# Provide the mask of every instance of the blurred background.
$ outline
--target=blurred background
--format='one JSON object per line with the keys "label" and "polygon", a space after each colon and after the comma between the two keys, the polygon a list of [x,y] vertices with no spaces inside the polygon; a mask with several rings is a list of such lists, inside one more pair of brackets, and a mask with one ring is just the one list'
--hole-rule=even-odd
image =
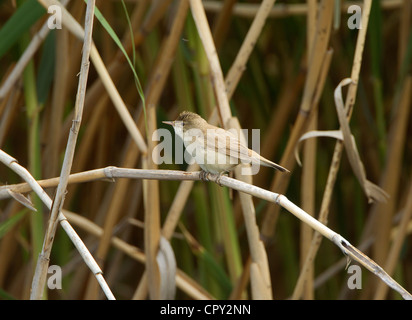
{"label": "blurred background", "polygon": [[[368,180],[382,187],[390,196],[389,201],[370,203],[343,150],[335,181],[330,191],[326,186],[336,142],[330,138],[311,139],[301,145],[300,151],[303,167],[296,164],[293,140],[309,130],[338,130],[340,126],[334,100],[334,90],[342,79],[351,77],[359,29],[347,26],[357,12],[348,13],[348,6],[355,5],[362,10],[365,1],[330,0],[332,11],[327,11],[324,1],[285,1],[277,0],[271,10],[230,99],[230,111],[244,129],[260,129],[260,151],[263,156],[287,167],[292,173],[284,178],[271,169],[264,168],[252,179],[255,185],[280,193],[318,218],[325,190],[332,192],[325,223],[377,262],[407,290],[412,291],[411,222],[405,217],[412,209],[412,162],[411,121],[412,2],[408,0],[373,0],[367,32],[350,124]],[[159,181],[157,197],[144,195],[142,180],[119,179],[70,184],[64,204],[69,220],[100,265],[111,289],[118,299],[146,298],[148,293],[138,294],[145,265],[139,257],[143,256],[146,201],[157,201],[161,225],[175,201],[181,201],[181,216],[171,240],[180,275],[210,299],[252,299],[249,277],[250,251],[238,194],[212,183],[194,182],[186,198],[178,198],[179,181]],[[148,145],[151,141],[150,127],[168,127],[160,121],[174,120],[183,109],[196,112],[208,119],[217,105],[211,79],[211,70],[188,1],[97,0],[96,5],[112,30],[116,33],[135,68],[142,92],[123,53],[103,24],[96,19],[93,32],[94,43],[120,95]],[[36,0],[2,0],[0,7],[0,148],[15,158],[38,180],[59,176],[73,114],[83,42],[66,28],[48,30],[25,67],[12,84],[8,84],[13,69],[51,14]],[[72,169],[73,173],[109,166],[143,168],[145,158],[130,136],[92,62],[90,67],[84,112]],[[35,195],[30,195],[36,214],[13,199],[2,199],[0,203],[0,299],[28,299],[36,260],[41,248],[49,211]],[[297,218],[274,204],[254,198],[256,217],[266,249],[274,299],[289,299],[294,293],[313,235]],[[345,269],[346,259],[336,246],[326,239],[320,245],[298,299],[401,299],[391,288],[377,297],[378,278],[365,269],[361,269],[362,290],[348,290],[349,273]],[[262,1],[202,1],[224,76],[229,73]],[[91,273],[62,229],[58,228],[49,264],[62,267],[62,290],[47,290],[48,299],[103,299]],[[67,11],[83,26],[86,4],[79,0],[72,0],[67,3]],[[312,50],[321,19],[329,21],[324,51]],[[0,165],[0,184],[9,186],[23,181],[7,167]],[[136,258],[121,245],[109,244],[113,235],[136,251]],[[304,109],[305,93],[311,85],[315,89],[308,108]],[[178,286],[176,299],[197,298]],[[185,170],[188,166],[167,164],[158,169]],[[310,68],[318,64],[324,76],[314,77]],[[52,198],[56,188],[46,188]]]}

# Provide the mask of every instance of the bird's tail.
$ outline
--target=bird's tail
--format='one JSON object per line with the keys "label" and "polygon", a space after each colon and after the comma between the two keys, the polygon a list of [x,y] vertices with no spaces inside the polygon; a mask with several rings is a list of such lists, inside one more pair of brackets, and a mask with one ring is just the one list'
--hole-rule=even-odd
{"label": "bird's tail", "polygon": [[290,172],[289,170],[267,159],[261,156],[260,163],[261,165],[274,168],[282,172]]}

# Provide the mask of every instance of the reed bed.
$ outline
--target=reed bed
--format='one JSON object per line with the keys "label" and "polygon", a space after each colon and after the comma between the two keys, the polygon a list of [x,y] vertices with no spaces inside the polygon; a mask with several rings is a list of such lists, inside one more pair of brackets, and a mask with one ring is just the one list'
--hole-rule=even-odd
{"label": "reed bed", "polygon": [[[409,298],[412,290],[411,216],[412,210],[412,153],[411,137],[412,75],[412,4],[411,0],[353,1],[324,0],[292,1],[271,0],[253,1],[170,0],[86,1],[26,0],[0,2],[0,299],[394,299]],[[240,167],[218,184],[201,180],[197,164],[175,163],[176,154],[160,154],[168,163],[156,164],[154,156],[158,149],[157,129],[166,129],[163,120],[174,120],[182,110],[197,112],[211,123],[227,129],[260,129],[260,153],[292,171],[288,175],[263,167],[256,176],[242,175]],[[61,271],[61,288],[51,288],[49,280],[55,276],[48,266],[58,266]],[[360,289],[348,285],[354,278],[347,265],[360,265]],[[62,13],[61,28],[50,28],[57,11]]]}

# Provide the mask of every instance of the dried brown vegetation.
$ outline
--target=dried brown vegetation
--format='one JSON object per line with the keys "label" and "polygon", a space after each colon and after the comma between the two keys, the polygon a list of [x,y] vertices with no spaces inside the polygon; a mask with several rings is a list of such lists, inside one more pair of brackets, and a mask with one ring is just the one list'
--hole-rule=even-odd
{"label": "dried brown vegetation", "polygon": [[[151,137],[163,120],[173,120],[182,109],[197,112],[212,123],[228,128],[260,129],[261,154],[289,169],[292,173],[285,176],[265,167],[253,178],[234,174],[236,178],[286,196],[319,220],[349,240],[378,263],[408,291],[412,288],[411,220],[412,206],[412,171],[411,118],[412,4],[410,0],[354,1],[311,0],[305,1],[209,1],[187,0],[151,1],[147,0],[121,1],[95,1],[106,22],[116,33],[135,70],[134,74],[122,51],[100,22],[95,18],[84,110],[75,109],[80,76],[86,9],[84,1],[66,1],[68,16],[59,30],[51,30],[46,26],[50,16],[44,8],[54,4],[53,0],[0,1],[0,148],[16,159],[45,189],[53,200],[58,180],[46,180],[61,176],[63,159],[68,149],[75,151],[70,173],[77,173],[59,193],[64,198],[63,212],[103,271],[105,280],[117,299],[163,298],[174,292],[163,293],[162,274],[171,268],[171,249],[177,259],[176,297],[186,299],[287,299],[396,299],[400,296],[367,270],[362,268],[362,290],[348,290],[346,260],[338,248],[275,204],[202,181],[169,181],[153,179],[103,179],[104,175],[90,170],[112,166],[125,168],[195,170],[197,166],[154,164],[151,154],[157,143]],[[31,212],[0,186],[0,298],[28,299],[37,260],[49,222],[49,209],[31,192],[31,204],[38,212]],[[52,246],[50,264],[61,266],[63,273],[62,290],[46,290],[49,299],[98,299],[104,297],[95,278],[59,225]],[[301,168],[294,155],[300,139],[307,131],[350,130],[358,150],[354,153],[350,139],[312,138],[300,143]],[[5,186],[21,183],[22,179],[8,167],[0,165],[0,183]],[[340,117],[335,103],[334,90],[345,77],[353,80],[345,87]],[[362,29],[347,27],[355,13],[348,14],[348,7],[353,4],[362,7]],[[80,126],[76,142],[68,148],[69,133],[77,130],[76,123]],[[29,190],[17,189],[24,194]]]}

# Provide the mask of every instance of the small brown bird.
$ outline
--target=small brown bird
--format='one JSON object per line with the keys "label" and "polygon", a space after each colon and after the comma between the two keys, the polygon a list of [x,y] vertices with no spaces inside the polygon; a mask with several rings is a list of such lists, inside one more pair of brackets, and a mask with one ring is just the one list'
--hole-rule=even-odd
{"label": "small brown bird", "polygon": [[176,134],[182,138],[186,149],[200,167],[206,172],[214,174],[222,174],[231,170],[239,164],[244,163],[254,165],[261,165],[274,168],[283,172],[290,172],[287,169],[263,157],[243,144],[241,142],[235,134],[221,128],[211,125],[199,115],[195,113],[184,111],[178,117],[175,121],[162,121],[166,124],[172,125]]}

